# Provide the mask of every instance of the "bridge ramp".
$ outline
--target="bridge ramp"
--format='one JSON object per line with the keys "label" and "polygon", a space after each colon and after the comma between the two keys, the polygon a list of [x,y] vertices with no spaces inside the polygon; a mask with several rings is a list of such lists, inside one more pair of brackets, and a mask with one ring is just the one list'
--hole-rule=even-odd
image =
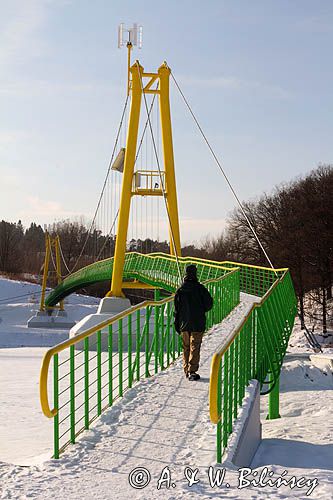
{"label": "bridge ramp", "polygon": [[223,322],[209,331],[202,344],[200,369],[201,380],[197,382],[190,382],[184,377],[180,359],[167,370],[141,382],[129,391],[98,419],[90,431],[86,431],[76,445],[70,447],[62,454],[60,459],[46,462],[40,468],[16,469],[15,495],[27,495],[37,489],[41,498],[45,500],[59,498],[77,499],[82,498],[115,499],[142,498],[143,490],[135,490],[129,485],[128,478],[130,472],[137,467],[146,467],[151,473],[151,482],[144,490],[144,499],[159,498],[157,482],[164,467],[169,467],[175,487],[163,492],[163,498],[173,498],[185,488],[184,470],[185,466],[197,468],[205,474],[208,466],[215,463],[216,448],[215,441],[215,426],[210,422],[208,408],[209,377],[211,357],[222,341],[249,310],[255,297],[241,294],[241,302]]}

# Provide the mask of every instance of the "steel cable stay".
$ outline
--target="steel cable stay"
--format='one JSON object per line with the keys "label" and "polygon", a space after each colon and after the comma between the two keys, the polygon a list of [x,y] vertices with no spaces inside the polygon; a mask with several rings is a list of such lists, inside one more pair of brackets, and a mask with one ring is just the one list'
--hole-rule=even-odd
{"label": "steel cable stay", "polygon": [[[107,237],[101,249],[96,257],[94,262],[98,261],[98,260],[102,253],[106,245],[108,240],[107,238],[110,237],[115,226],[119,213],[119,207],[113,221],[110,229],[107,235]],[[148,125],[148,117],[143,128],[142,134],[136,156],[134,165],[136,165],[142,146]],[[154,95],[153,98],[149,111],[149,117],[151,113],[153,108],[156,95]],[[65,264],[67,269],[68,271],[68,268],[66,264]]]}
{"label": "steel cable stay", "polygon": [[162,192],[168,218],[173,247],[175,252],[176,263],[180,282],[182,281],[182,276],[180,268],[179,260],[176,247],[173,229],[167,203],[166,196],[166,192],[165,188],[158,155],[153,131],[151,122],[150,117],[148,113],[148,106],[146,96],[144,90],[141,71],[140,70],[140,66],[137,60],[136,64],[138,71],[141,87],[142,92],[149,125],[153,146],[155,156],[157,164],[161,185]]}
{"label": "steel cable stay", "polygon": [[228,178],[219,160],[207,138],[189,103],[179,85],[172,72],[170,68],[171,76],[183,100],[198,128],[212,155],[214,159],[226,181],[243,214],[249,227],[252,232],[264,255],[270,266],[276,275],[277,274],[273,265],[257,234],[247,215],[241,202],[236,192]]}
{"label": "steel cable stay", "polygon": [[109,241],[108,238],[111,237],[112,233],[112,229],[113,230],[117,220],[119,213],[119,207],[116,214],[116,215],[112,224],[110,230],[107,235],[105,239],[104,243],[99,253],[96,257],[95,261],[93,262],[97,262],[103,251],[105,247]]}
{"label": "steel cable stay", "polygon": [[62,278],[63,278],[69,275],[70,273],[71,275],[71,272],[68,267],[67,263],[64,256],[61,244],[60,237],[59,239],[59,249],[62,260],[66,269],[68,273],[66,276],[62,276]]}
{"label": "steel cable stay", "polygon": [[91,223],[86,238],[79,255],[74,265],[69,273],[64,277],[66,277],[73,273],[73,272],[77,266],[79,261],[82,256],[87,244],[93,228],[95,224],[97,216],[101,203],[107,182],[111,169],[120,134],[129,99],[129,96],[127,96],[125,102],[117,134],[114,146],[107,171],[107,173],[103,185],[99,198],[92,222]]}
{"label": "steel cable stay", "polygon": [[57,274],[57,268],[53,253],[52,245],[50,245],[50,255],[52,262],[52,263],[54,267],[54,270]]}
{"label": "steel cable stay", "polygon": [[[41,289],[40,291],[35,291],[19,295],[10,297],[8,297],[5,299],[0,299],[0,305],[3,304],[10,303],[11,300],[27,297],[33,295],[41,295],[42,293]],[[36,283],[30,283],[36,285],[38,284]],[[14,308],[13,310],[15,310]]]}
{"label": "steel cable stay", "polygon": [[[66,269],[67,273],[66,275],[62,276],[63,279],[72,274],[77,264],[83,253],[92,230],[95,224],[99,207],[100,207],[105,190],[106,185],[108,180],[115,151],[119,138],[122,127],[121,127],[125,117],[125,113],[128,99],[126,99],[125,107],[123,111],[122,117],[116,140],[115,146],[112,154],[107,173],[95,213],[94,217],[92,222],[87,236],[77,261],[71,271],[65,259],[60,240],[59,245],[60,253],[62,260]],[[108,239],[111,235],[116,223],[119,213],[119,207],[113,221],[110,229],[103,245],[93,262],[97,262],[102,253],[108,242]],[[145,137],[149,121],[147,117],[143,130],[135,160],[135,164],[136,164],[140,153],[143,146],[143,142]],[[154,95],[148,114],[150,116],[152,112],[156,96]],[[97,242],[96,245],[97,248]],[[53,255],[52,258],[53,261]]]}

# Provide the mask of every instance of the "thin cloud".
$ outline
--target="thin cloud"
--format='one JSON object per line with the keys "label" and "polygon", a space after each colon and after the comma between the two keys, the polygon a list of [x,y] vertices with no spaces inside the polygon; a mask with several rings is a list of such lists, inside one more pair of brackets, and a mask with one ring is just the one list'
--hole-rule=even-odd
{"label": "thin cloud", "polygon": [[[37,35],[38,30],[43,24],[46,14],[45,3],[38,0],[32,0],[30,1],[13,1],[7,4],[9,14],[4,16],[1,28],[0,41],[0,67],[3,69],[12,67],[16,63],[29,58],[38,56],[44,53],[45,48]],[[4,4],[1,11],[6,12]]]}
{"label": "thin cloud", "polygon": [[331,19],[332,19],[332,12],[327,12],[326,16],[314,16],[306,17],[300,20],[296,24],[296,28],[297,28],[308,33],[315,34],[331,33],[333,31],[333,27]]}
{"label": "thin cloud", "polygon": [[279,86],[257,81],[246,80],[231,76],[228,77],[224,76],[218,76],[210,78],[202,78],[194,76],[185,76],[180,79],[186,85],[206,88],[229,89],[235,91],[239,91],[246,90],[263,92],[273,98],[284,99],[288,99],[292,97],[292,94],[287,90]]}
{"label": "thin cloud", "polygon": [[[226,220],[222,218],[202,218],[180,217],[179,223],[180,225],[181,240],[183,245],[191,244],[200,241],[208,236],[216,236],[220,234],[226,226],[227,224]],[[168,219],[164,216],[159,218],[159,237],[161,241],[169,238],[168,223]],[[151,237],[155,238],[157,218],[154,218],[154,233]]]}
{"label": "thin cloud", "polygon": [[12,81],[2,82],[0,88],[0,96],[31,97],[38,97],[42,95],[45,96],[50,96],[67,94],[90,93],[95,92],[111,93],[115,90],[119,90],[121,86],[116,86],[111,84],[96,82],[84,82],[58,81],[60,82],[44,80],[28,80],[24,81],[20,80],[21,81]]}
{"label": "thin cloud", "polygon": [[0,131],[0,150],[4,150],[5,149],[9,146],[16,143],[21,140],[24,139],[31,137],[31,134],[26,131],[20,131],[2,130],[4,131]]}
{"label": "thin cloud", "polygon": [[29,216],[41,216],[58,218],[65,217],[79,216],[80,214],[76,212],[72,211],[65,210],[58,202],[51,200],[43,200],[37,196],[30,196],[26,198],[27,205],[25,211],[19,214],[26,217]]}

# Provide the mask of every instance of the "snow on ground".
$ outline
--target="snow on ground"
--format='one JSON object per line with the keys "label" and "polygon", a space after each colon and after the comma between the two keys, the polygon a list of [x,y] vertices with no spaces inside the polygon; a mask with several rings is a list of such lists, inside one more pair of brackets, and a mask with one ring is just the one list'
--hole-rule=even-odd
{"label": "snow on ground", "polygon": [[[289,342],[288,348],[288,352],[297,353],[314,353],[310,345],[307,341],[304,334],[304,330],[301,329],[300,320],[296,318],[294,327],[292,335]],[[315,335],[316,339],[322,344],[327,342],[327,339],[325,339],[317,332]],[[323,347],[323,354],[333,354],[333,347]],[[330,341],[331,334],[328,339]],[[333,336],[331,341],[333,344]]]}
{"label": "snow on ground", "polygon": [[[128,498],[135,493],[128,482],[128,475],[132,468],[142,465],[150,468],[152,476],[158,475],[164,466],[170,466],[179,476],[184,464],[188,463],[190,452],[199,446],[202,451],[200,463],[202,467],[214,460],[215,448],[215,439],[214,427],[209,423],[207,395],[208,391],[211,354],[220,344],[223,338],[246,313],[250,308],[252,299],[243,302],[225,321],[223,330],[216,327],[205,339],[202,350],[201,382],[192,385],[183,375],[180,360],[168,370],[138,384],[132,389],[96,422],[90,431],[83,434],[78,444],[69,448],[59,461],[50,460],[41,465],[28,468],[2,465],[3,487],[2,498],[22,498],[27,497],[48,499],[56,497],[65,498]],[[156,489],[151,485],[145,492],[145,498],[156,498]]]}
{"label": "snow on ground", "polygon": [[[52,346],[68,338],[68,330],[58,329],[47,330],[43,329],[29,328],[26,326],[28,319],[36,313],[39,307],[41,286],[37,284],[6,279],[0,277],[0,348],[6,347],[37,346],[35,347]],[[99,301],[97,298],[82,295],[72,294],[65,302],[65,308],[68,316],[75,321],[79,321],[83,317],[96,311]]]}
{"label": "snow on ground", "polygon": [[[210,423],[208,413],[208,392],[211,355],[250,307],[252,299],[242,295],[242,303],[220,326],[213,328],[205,338],[202,347],[201,372],[202,378],[198,383],[190,383],[183,377],[180,359],[167,370],[138,384],[130,390],[96,421],[90,431],[83,433],[77,444],[68,448],[58,461],[37,459],[35,465],[28,467],[0,463],[0,496],[1,500],[33,498],[46,500],[51,498],[86,499],[122,499],[135,498],[156,499],[161,497],[176,500],[191,497],[195,498],[274,499],[308,498],[306,493],[311,491],[310,498],[328,500],[333,498],[333,421],[332,417],[333,399],[332,373],[325,374],[311,365],[308,359],[301,356],[306,350],[302,337],[298,336],[296,352],[286,360],[281,376],[281,418],[273,421],[265,420],[267,412],[267,397],[261,397],[262,411],[263,439],[251,467],[258,467],[251,479],[256,479],[266,465],[274,479],[285,473],[285,479],[304,478],[302,488],[258,486],[237,489],[240,472],[230,467],[226,468],[226,476],[221,488],[212,488],[208,480],[207,467],[215,464],[215,426]],[[135,489],[129,483],[129,473],[139,467],[144,467],[150,471],[151,482],[143,489]],[[157,491],[157,482],[165,466],[169,468],[172,480],[169,488]],[[190,488],[184,474],[186,465],[198,470],[197,478],[201,481]],[[22,365],[28,373],[28,362],[21,360]],[[37,386],[32,369],[29,376]],[[23,436],[18,441],[25,447]]]}
{"label": "snow on ground", "polygon": [[[39,396],[39,373],[43,356],[48,346],[52,346],[68,338],[69,330],[30,328],[26,326],[27,321],[38,309],[41,289],[40,285],[0,278],[0,461],[23,464],[30,464],[41,456],[45,455],[49,457],[52,449],[52,422],[44,417],[40,409]],[[77,321],[86,315],[96,311],[99,299],[86,296],[73,294],[64,306],[70,317]]]}
{"label": "snow on ground", "polygon": [[0,350],[0,461],[24,465],[33,463],[35,457],[45,454],[49,456],[52,451],[52,435],[53,429],[51,420],[45,418],[40,408],[39,397],[39,373],[43,356],[46,348],[9,348]]}

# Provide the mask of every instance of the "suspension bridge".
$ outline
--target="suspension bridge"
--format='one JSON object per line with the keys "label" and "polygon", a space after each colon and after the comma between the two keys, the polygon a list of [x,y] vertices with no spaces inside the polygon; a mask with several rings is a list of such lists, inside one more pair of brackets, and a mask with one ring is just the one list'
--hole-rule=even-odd
{"label": "suspension bridge", "polygon": [[[173,364],[182,353],[181,338],[176,334],[173,322],[173,295],[180,283],[186,266],[190,263],[197,264],[199,279],[210,291],[215,304],[207,316],[207,330],[220,323],[238,308],[243,296],[251,297],[251,305],[244,313],[243,319],[211,353],[211,365],[209,383],[209,410],[211,422],[216,423],[216,458],[220,462],[244,399],[246,388],[254,378],[260,383],[261,394],[268,394],[270,419],[279,417],[279,377],[296,313],[296,298],[288,269],[275,269],[249,221],[251,229],[270,266],[264,267],[227,261],[218,262],[181,255],[181,247],[169,95],[170,78],[174,82],[238,203],[242,206],[221,165],[168,64],[164,62],[156,72],[146,72],[138,61],[131,65],[131,52],[136,39],[129,29],[127,94],[111,158],[92,222],[76,262],[63,262],[68,274],[61,276],[60,258],[65,260],[60,244],[54,265],[58,268],[58,285],[43,301],[43,309],[50,311],[60,305],[69,294],[95,283],[108,282],[111,288],[101,303],[99,313],[76,328],[67,341],[53,347],[46,352],[40,373],[40,399],[43,413],[54,422],[53,450],[55,459],[67,447],[99,417],[140,380],[151,377]],[[169,235],[170,253],[146,253],[144,244],[148,237],[159,240],[162,210],[166,217]],[[154,291],[154,298],[133,306],[123,293],[127,289],[149,289]],[[140,120],[142,102],[146,120]],[[136,242],[135,251],[128,251],[132,243]]]}

